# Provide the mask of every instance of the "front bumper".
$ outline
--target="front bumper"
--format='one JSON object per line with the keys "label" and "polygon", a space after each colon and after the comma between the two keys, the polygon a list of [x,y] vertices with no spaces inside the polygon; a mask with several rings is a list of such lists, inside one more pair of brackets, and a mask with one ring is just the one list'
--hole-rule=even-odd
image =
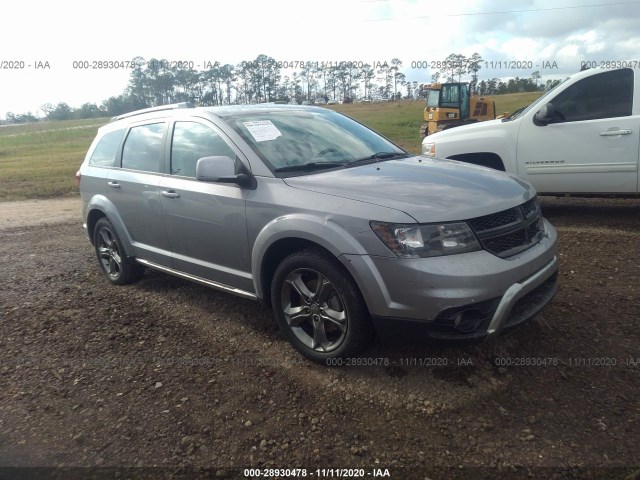
{"label": "front bumper", "polygon": [[449,256],[420,259],[405,259],[347,255],[343,260],[362,291],[379,337],[383,339],[401,337],[450,341],[476,342],[513,329],[531,319],[553,298],[557,290],[557,234],[554,228],[545,220],[545,237],[530,248],[512,257],[500,258],[485,251]]}
{"label": "front bumper", "polygon": [[[555,258],[538,272],[524,281],[513,285],[508,289],[504,296],[477,304],[470,304],[443,312],[435,321],[431,322],[403,318],[383,317],[372,315],[374,326],[379,337],[386,340],[399,341],[415,341],[422,342],[430,340],[447,343],[473,343],[482,341],[510,331],[532,320],[551,300],[558,290],[557,279],[557,259]],[[456,321],[463,312],[480,312],[475,315],[471,324],[463,327],[456,326]]]}

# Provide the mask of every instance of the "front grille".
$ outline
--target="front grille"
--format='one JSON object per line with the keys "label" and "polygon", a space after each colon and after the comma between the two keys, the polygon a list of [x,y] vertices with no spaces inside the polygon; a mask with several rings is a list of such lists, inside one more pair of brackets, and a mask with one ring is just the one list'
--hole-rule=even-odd
{"label": "front grille", "polygon": [[486,239],[483,242],[486,249],[492,252],[497,253],[505,252],[526,244],[527,242],[526,234],[524,229],[520,228],[514,232]]}
{"label": "front grille", "polygon": [[543,235],[543,225],[538,197],[537,196],[519,206],[492,214],[468,220],[469,224],[476,234],[483,248],[491,253],[500,257],[506,257],[514,255],[530,247],[541,239]]}
{"label": "front grille", "polygon": [[474,230],[481,231],[489,230],[511,224],[520,220],[520,216],[518,214],[517,209],[514,208],[486,216],[476,218],[469,221],[469,222]]}
{"label": "front grille", "polygon": [[522,210],[526,218],[530,218],[533,214],[537,214],[540,209],[539,201],[537,195],[535,197],[521,205]]}

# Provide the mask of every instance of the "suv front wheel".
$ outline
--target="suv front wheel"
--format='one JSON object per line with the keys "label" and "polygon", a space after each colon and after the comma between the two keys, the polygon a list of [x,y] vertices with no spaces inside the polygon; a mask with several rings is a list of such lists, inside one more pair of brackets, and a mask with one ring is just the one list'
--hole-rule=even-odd
{"label": "suv front wheel", "polygon": [[330,359],[347,358],[359,354],[372,340],[372,329],[367,308],[357,287],[344,267],[334,258],[321,251],[310,249],[295,253],[285,258],[276,270],[272,284],[272,304],[277,321],[282,331],[295,348],[306,357],[314,361],[327,363]]}
{"label": "suv front wheel", "polygon": [[99,263],[103,271],[111,283],[118,285],[123,285],[134,282],[140,278],[144,272],[144,268],[133,260],[128,258],[125,252],[121,242],[111,222],[105,218],[101,218],[96,224],[94,230],[94,246]]}

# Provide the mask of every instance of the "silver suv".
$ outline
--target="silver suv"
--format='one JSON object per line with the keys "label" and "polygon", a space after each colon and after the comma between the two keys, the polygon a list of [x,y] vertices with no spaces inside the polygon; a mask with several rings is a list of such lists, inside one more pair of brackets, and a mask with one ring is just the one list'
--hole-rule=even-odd
{"label": "silver suv", "polygon": [[84,223],[102,269],[112,284],[127,284],[141,277],[145,266],[264,303],[273,309],[278,324],[293,346],[306,357],[321,362],[358,355],[374,336],[445,341],[478,341],[511,329],[532,318],[555,294],[557,287],[556,231],[542,216],[534,188],[515,176],[457,162],[414,156],[354,120],[325,108],[275,105],[205,108],[179,104],[123,114],[99,130],[79,171]]}

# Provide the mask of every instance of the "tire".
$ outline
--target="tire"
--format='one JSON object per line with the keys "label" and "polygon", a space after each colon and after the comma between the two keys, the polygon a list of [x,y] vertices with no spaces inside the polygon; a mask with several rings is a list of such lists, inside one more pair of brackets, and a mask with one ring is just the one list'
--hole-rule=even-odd
{"label": "tire", "polygon": [[333,359],[342,359],[358,355],[369,345],[373,337],[373,331],[367,308],[359,290],[347,271],[335,258],[319,250],[307,249],[293,254],[285,258],[276,269],[272,283],[271,298],[275,317],[281,330],[296,350],[312,361],[333,365],[340,365],[329,361]]}
{"label": "tire", "polygon": [[144,272],[144,268],[133,260],[128,258],[121,242],[111,222],[105,218],[101,218],[96,224],[94,230],[94,245],[98,261],[101,268],[111,283],[117,285],[124,285],[134,282],[140,278]]}

